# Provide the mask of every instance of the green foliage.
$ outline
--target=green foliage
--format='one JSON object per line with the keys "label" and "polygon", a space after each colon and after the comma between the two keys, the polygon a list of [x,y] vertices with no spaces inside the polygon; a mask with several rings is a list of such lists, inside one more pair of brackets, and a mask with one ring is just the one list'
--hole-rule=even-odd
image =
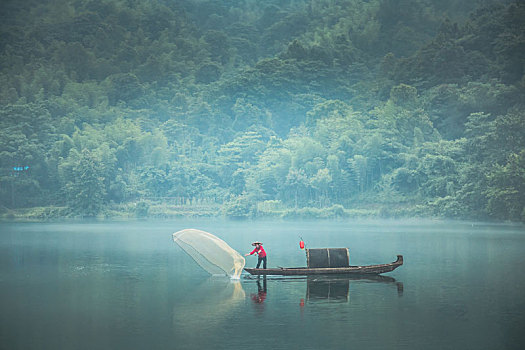
{"label": "green foliage", "polygon": [[253,216],[255,208],[254,203],[245,195],[241,195],[239,196],[235,196],[225,203],[223,207],[223,211],[225,216],[227,217],[239,219],[244,218],[249,218]]}
{"label": "green foliage", "polygon": [[137,217],[219,212],[230,217],[264,216],[337,218],[358,215],[427,215],[504,220],[525,220],[524,198],[525,116],[524,4],[520,1],[507,1],[477,8],[479,2],[404,0],[234,1],[58,1],[8,4],[0,29],[0,209],[13,216],[13,209],[25,210],[28,216],[45,218],[57,215],[95,216],[120,208]]}
{"label": "green foliage", "polygon": [[392,102],[396,105],[404,107],[411,107],[416,105],[417,99],[417,89],[411,86],[405,84],[401,84],[392,88],[390,94],[390,98]]}
{"label": "green foliage", "polygon": [[148,216],[148,212],[150,207],[148,203],[143,201],[141,201],[136,204],[135,213],[138,218],[143,218]]}
{"label": "green foliage", "polygon": [[510,154],[504,166],[496,166],[489,177],[489,185],[484,192],[487,197],[487,211],[489,215],[496,218],[517,221],[524,221],[523,213],[525,206],[525,200],[523,194],[525,190],[525,149],[518,154]]}
{"label": "green foliage", "polygon": [[92,217],[96,216],[102,211],[106,194],[104,184],[103,169],[100,163],[100,158],[85,148],[81,153],[77,153],[70,170],[70,177],[64,179],[65,185],[65,193],[67,198],[68,206],[72,209],[74,213],[83,216]]}

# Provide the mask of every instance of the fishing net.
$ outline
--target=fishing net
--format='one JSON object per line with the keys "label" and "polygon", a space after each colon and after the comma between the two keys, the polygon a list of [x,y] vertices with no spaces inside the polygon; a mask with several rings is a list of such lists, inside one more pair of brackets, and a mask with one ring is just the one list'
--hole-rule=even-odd
{"label": "fishing net", "polygon": [[246,261],[243,256],[233,249],[225,242],[219,238],[207,232],[194,229],[184,229],[173,234],[173,240],[187,253],[204,269],[209,273],[213,275],[228,275],[233,278],[239,278]]}

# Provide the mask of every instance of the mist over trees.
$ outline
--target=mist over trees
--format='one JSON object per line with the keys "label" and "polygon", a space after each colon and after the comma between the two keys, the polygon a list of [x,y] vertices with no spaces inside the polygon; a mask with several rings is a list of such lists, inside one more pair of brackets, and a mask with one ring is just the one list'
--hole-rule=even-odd
{"label": "mist over trees", "polygon": [[521,1],[397,0],[220,0],[114,0],[80,1],[56,0],[52,1],[2,1],[0,11],[0,215],[44,217],[116,215],[123,212],[133,216],[224,215],[235,217],[340,217],[349,215],[430,216],[468,219],[525,221],[525,4]]}

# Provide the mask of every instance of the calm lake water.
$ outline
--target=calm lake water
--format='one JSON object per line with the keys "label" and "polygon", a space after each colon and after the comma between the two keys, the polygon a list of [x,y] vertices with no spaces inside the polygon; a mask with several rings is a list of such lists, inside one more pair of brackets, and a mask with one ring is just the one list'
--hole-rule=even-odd
{"label": "calm lake water", "polygon": [[[158,222],[64,223],[0,223],[0,349],[383,349],[525,349],[525,228],[521,225],[499,225],[465,222],[420,221],[277,222],[181,221]],[[211,277],[172,241],[172,233],[185,228],[198,228],[215,234],[241,253],[250,252],[252,241],[261,239],[267,252],[269,266],[305,266],[305,253],[299,249],[299,237],[303,237],[308,247],[349,247],[351,264],[359,265],[392,262],[398,253],[404,255],[405,265],[379,279],[305,278],[251,278],[245,275],[239,282],[223,277]],[[256,257],[247,257],[247,266],[255,266]]]}

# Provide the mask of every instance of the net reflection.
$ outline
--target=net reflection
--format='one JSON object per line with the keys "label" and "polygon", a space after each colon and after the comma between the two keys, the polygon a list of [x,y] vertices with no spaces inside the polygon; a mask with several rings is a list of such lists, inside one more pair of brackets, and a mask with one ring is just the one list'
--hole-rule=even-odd
{"label": "net reflection", "polygon": [[187,292],[183,298],[173,306],[173,328],[188,338],[192,338],[194,333],[198,330],[205,324],[211,320],[219,324],[226,321],[237,313],[237,308],[242,307],[246,298],[246,294],[240,281],[227,278],[211,277],[194,287],[189,287]]}

